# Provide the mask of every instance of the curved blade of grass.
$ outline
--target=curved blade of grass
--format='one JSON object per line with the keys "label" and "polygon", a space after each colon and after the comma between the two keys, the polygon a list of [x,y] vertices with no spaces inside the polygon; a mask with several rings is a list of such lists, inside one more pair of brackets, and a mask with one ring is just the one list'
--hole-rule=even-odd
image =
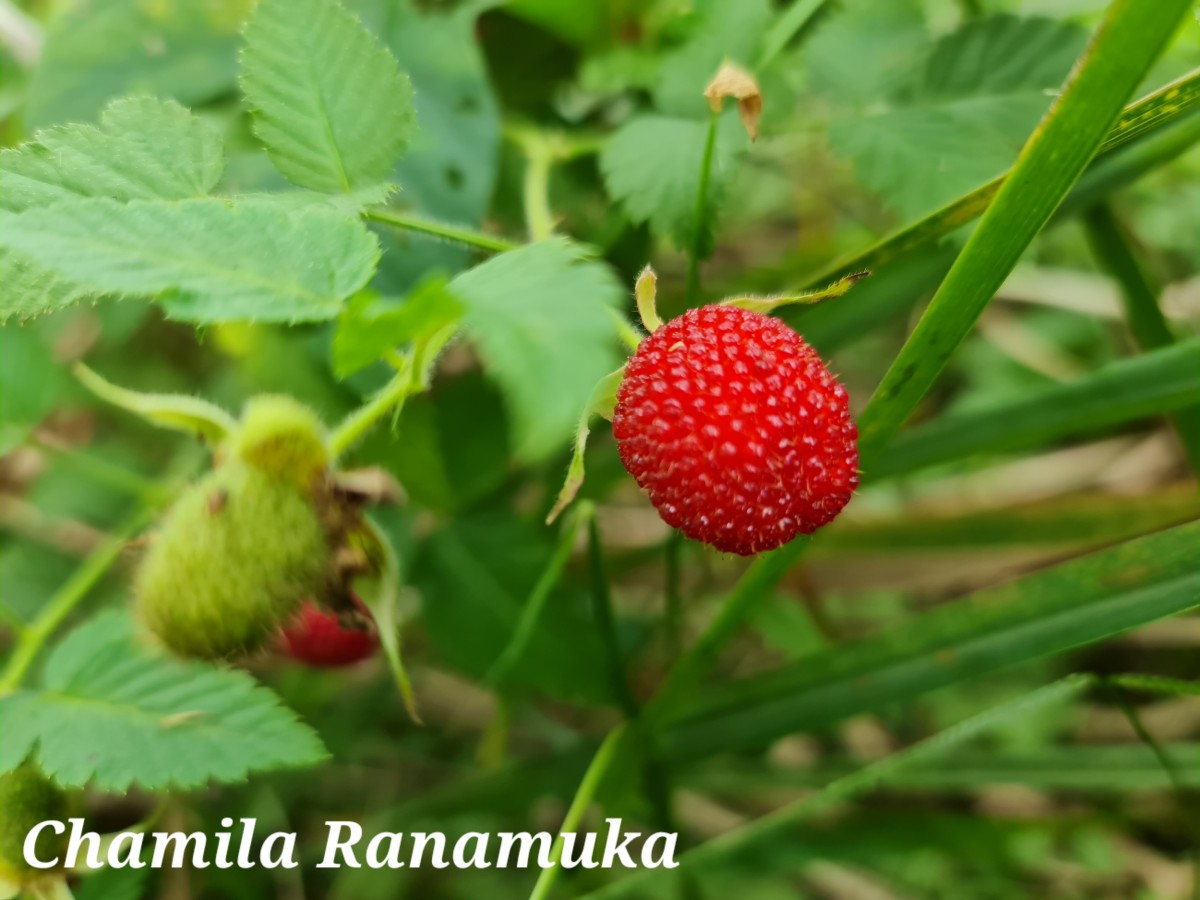
{"label": "curved blade of grass", "polygon": [[[948,757],[912,765],[888,780],[893,789],[916,792],[952,792],[999,784],[1020,784],[1041,789],[1083,791],[1104,794],[1171,788],[1171,782],[1153,751],[1142,745],[1089,746],[1079,745],[1020,751],[965,750]],[[698,772],[682,780],[688,787],[709,792],[745,794],[797,788],[815,788],[852,773],[856,767],[851,761],[822,762],[811,768],[763,767],[759,761],[728,764],[715,770]],[[1200,743],[1175,743],[1164,748],[1189,786],[1200,787]]]}
{"label": "curved blade of grass", "polygon": [[870,519],[842,518],[825,530],[813,550],[814,558],[865,555],[1015,546],[1076,548],[1122,541],[1163,528],[1200,518],[1200,497],[1192,487],[1140,496],[1081,495],[1021,506],[966,511],[950,509],[936,512],[906,511],[900,515]]}
{"label": "curved blade of grass", "polygon": [[[678,861],[680,868],[692,868],[729,859],[760,843],[775,838],[807,817],[857,796],[868,793],[910,767],[925,764],[1001,725],[1077,696],[1092,685],[1093,678],[1083,675],[1074,675],[1035,690],[1012,701],[987,710],[907,748],[830,783],[819,793],[790,804],[684,854]],[[649,870],[585,895],[586,900],[607,900],[628,896],[650,896],[644,890],[647,884],[663,872],[659,870]]]}
{"label": "curved blade of grass", "polygon": [[1063,92],[1021,153],[1020,157],[860,418],[861,452],[866,470],[913,411],[1029,245],[1080,176],[1120,114],[1124,102],[1145,75],[1191,6],[1189,0],[1163,0],[1150,6],[1138,0],[1114,0]]}
{"label": "curved blade of grass", "polygon": [[998,669],[1084,645],[1200,604],[1200,569],[1196,563],[1200,523],[1192,523],[1078,559],[1000,587],[990,589],[910,619],[873,638],[821,651],[780,669],[710,693],[684,717],[668,724],[662,737],[664,752],[673,759],[697,758],[742,747],[758,747],[771,740],[801,730],[819,728],[866,710],[874,710],[948,684],[969,680]]}
{"label": "curved blade of grass", "polygon": [[[1098,264],[1108,272],[1118,284],[1129,327],[1142,351],[1148,351],[1170,346],[1176,339],[1159,305],[1162,288],[1140,262],[1132,241],[1108,204],[1101,203],[1090,209],[1084,217],[1085,231]],[[1172,418],[1192,471],[1200,474],[1200,405],[1179,409]]]}
{"label": "curved blade of grass", "polygon": [[1072,382],[1052,386],[1005,403],[966,413],[949,415],[903,433],[863,473],[869,481],[908,472],[927,466],[980,453],[1000,453],[1039,447],[1066,436],[1093,432],[1107,427],[1189,407],[1200,402],[1200,338],[1110,364]]}
{"label": "curved blade of grass", "polygon": [[[890,234],[863,250],[843,258],[806,280],[806,287],[816,287],[850,271],[878,268],[891,261],[936,243],[960,227],[978,218],[998,192],[1011,172],[1010,170],[927,216]],[[1187,117],[1200,107],[1200,70],[1195,70],[1128,106],[1109,132],[1097,152],[1096,168],[1116,150],[1155,134]]]}

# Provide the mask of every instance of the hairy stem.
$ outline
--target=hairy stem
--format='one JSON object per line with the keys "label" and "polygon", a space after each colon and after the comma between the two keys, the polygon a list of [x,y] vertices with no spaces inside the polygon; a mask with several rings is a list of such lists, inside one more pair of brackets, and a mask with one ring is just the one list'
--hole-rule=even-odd
{"label": "hairy stem", "polygon": [[551,866],[542,870],[528,900],[547,900],[557,879],[564,846],[563,834],[577,829],[594,798],[601,783],[622,747],[628,726],[622,724],[611,731],[599,747],[578,787],[551,851]]}
{"label": "hairy stem", "polygon": [[389,414],[397,415],[408,397],[413,391],[411,365],[404,365],[388,383],[366,403],[348,415],[330,435],[329,444],[333,457],[340,456],[359,440],[378,422]]}
{"label": "hairy stem", "polygon": [[157,508],[152,505],[142,505],[131,514],[114,533],[92,552],[46,605],[36,619],[21,633],[13,653],[0,676],[0,696],[10,693],[20,686],[41,649],[60,626],[116,562],[132,537],[152,520]]}
{"label": "hairy stem", "polygon": [[507,240],[470,229],[438,222],[385,209],[367,209],[362,214],[366,220],[421,234],[439,238],[468,246],[491,253],[498,253],[517,249],[522,245]]}
{"label": "hairy stem", "polygon": [[523,200],[525,216],[530,240],[534,242],[549,239],[554,233],[554,218],[549,201],[550,177],[554,159],[549,147],[542,142],[529,142],[526,147],[528,156],[523,185]]}
{"label": "hairy stem", "polygon": [[699,187],[697,193],[694,221],[695,231],[689,253],[686,296],[688,307],[694,306],[698,297],[699,289],[699,267],[704,241],[704,216],[707,206],[712,164],[720,115],[714,111],[710,116],[701,166]]}

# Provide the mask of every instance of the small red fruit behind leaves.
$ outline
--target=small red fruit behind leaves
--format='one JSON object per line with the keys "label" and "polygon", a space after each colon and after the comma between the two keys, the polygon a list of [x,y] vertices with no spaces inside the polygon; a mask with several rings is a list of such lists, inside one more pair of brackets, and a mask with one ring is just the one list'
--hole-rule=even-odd
{"label": "small red fruit behind leaves", "polygon": [[622,461],[667,523],[722,551],[748,555],[780,547],[798,535],[811,533],[833,519],[847,503],[858,483],[857,431],[849,413],[847,394],[811,346],[779,319],[731,305],[715,305],[691,310],[654,331],[630,358],[619,390],[613,425]]}
{"label": "small red fruit behind leaves", "polygon": [[356,613],[341,613],[320,607],[311,601],[305,601],[296,616],[282,629],[281,653],[308,666],[319,668],[333,668],[353,665],[374,655],[379,647],[379,637],[373,620],[365,605],[355,597]]}

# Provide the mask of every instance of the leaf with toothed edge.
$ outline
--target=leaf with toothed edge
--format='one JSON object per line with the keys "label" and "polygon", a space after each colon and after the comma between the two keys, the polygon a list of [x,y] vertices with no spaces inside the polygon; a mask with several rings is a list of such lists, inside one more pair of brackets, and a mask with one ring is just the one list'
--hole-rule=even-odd
{"label": "leaf with toothed edge", "polygon": [[0,214],[0,245],[21,252],[52,273],[94,291],[160,299],[173,319],[206,323],[243,320],[286,322],[316,321],[336,317],[346,298],[369,281],[379,258],[378,242],[360,222],[321,206],[295,210],[266,200],[231,202],[214,199],[171,201],[133,201],[123,204],[108,199],[88,198],[68,201],[16,214]]}
{"label": "leaf with toothed edge", "polygon": [[254,114],[254,128],[278,169],[293,183],[326,193],[352,192],[388,179],[415,126],[410,83],[393,56],[351,13],[330,0],[261,0],[245,28],[240,83]]}
{"label": "leaf with toothed edge", "polygon": [[56,646],[46,664],[41,691],[19,691],[0,699],[0,772],[10,770],[28,758],[65,788],[93,784],[100,790],[125,791],[135,784],[147,790],[199,787],[211,782],[230,783],[242,781],[252,772],[312,766],[323,761],[327,755],[317,735],[245,672],[158,656],[137,646],[129,618],[122,612],[106,612],[76,629]]}

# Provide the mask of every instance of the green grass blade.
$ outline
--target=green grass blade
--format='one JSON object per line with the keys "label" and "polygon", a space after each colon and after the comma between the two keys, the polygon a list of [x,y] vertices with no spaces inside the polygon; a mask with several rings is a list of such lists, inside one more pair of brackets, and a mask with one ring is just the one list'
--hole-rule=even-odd
{"label": "green grass blade", "polygon": [[867,472],[882,448],[910,415],[1026,249],[1078,179],[1121,113],[1122,105],[1143,78],[1191,6],[1189,0],[1164,0],[1149,6],[1140,0],[1115,0],[1061,96],[1026,145],[1014,167],[859,420],[864,468]]}
{"label": "green grass blade", "polygon": [[[1170,346],[1176,339],[1158,303],[1162,288],[1139,261],[1131,239],[1108,204],[1098,204],[1088,211],[1084,220],[1086,233],[1098,264],[1107,271],[1119,285],[1128,324],[1139,346],[1145,351]],[[1179,409],[1172,418],[1192,470],[1200,474],[1200,406]]]}
{"label": "green grass blade", "polygon": [[[1200,117],[1191,116],[1200,106],[1200,70],[1196,70],[1128,106],[1106,137],[1088,171],[1106,169],[1114,158],[1126,154],[1114,152],[1133,144],[1140,145],[1168,130],[1175,132],[1184,145],[1174,151],[1173,156],[1200,139],[1195,129]],[[805,282],[807,288],[828,282],[846,272],[877,268],[920,249],[927,248],[981,215],[1004,184],[1010,170],[925,217],[890,234],[863,250],[840,259]],[[1072,194],[1082,192],[1096,198],[1086,178]],[[1186,120],[1194,127],[1186,130],[1174,127]],[[1148,157],[1137,171],[1144,171],[1153,160]],[[1063,205],[1079,209],[1069,198]]]}
{"label": "green grass blade", "polygon": [[1200,340],[1193,340],[1110,364],[1072,382],[1052,386],[991,407],[944,417],[904,433],[879,456],[865,475],[870,480],[906,473],[937,463],[983,453],[1002,453],[1044,446],[1065,436],[1095,432],[1112,426],[1200,404]]}
{"label": "green grass blade", "polygon": [[[817,794],[792,803],[686,853],[678,861],[681,869],[726,861],[754,846],[777,837],[808,817],[860,795],[868,793],[910,767],[931,762],[954,748],[973,740],[998,726],[1075,697],[1091,686],[1094,680],[1090,676],[1074,675],[1035,690],[1012,701],[987,710],[920,742],[832,782]],[[649,870],[583,896],[589,900],[611,900],[618,897],[648,895],[635,893],[664,870]]]}
{"label": "green grass blade", "polygon": [[898,515],[865,519],[844,517],[825,530],[812,550],[812,558],[846,557],[851,556],[1005,547],[1079,548],[1122,541],[1200,517],[1200,495],[1189,487],[1130,497],[1085,494],[1025,505],[972,510],[950,509],[927,512],[909,509]]}
{"label": "green grass blade", "polygon": [[663,736],[664,753],[674,759],[695,758],[744,747],[755,747],[796,731],[819,728],[860,712],[879,709],[939,687],[976,678],[994,670],[1084,645],[1200,604],[1200,569],[1196,564],[1196,549],[1200,544],[1200,523],[1193,523],[1087,556],[997,588],[989,589],[904,622],[875,637],[822,651],[775,671],[714,691],[668,727]]}
{"label": "green grass blade", "polygon": [[[1081,745],[1017,751],[965,750],[948,757],[909,766],[888,780],[891,789],[923,793],[969,791],[987,785],[1020,784],[1039,789],[1081,791],[1099,794],[1116,794],[1128,791],[1159,790],[1173,786],[1153,750],[1140,744],[1104,746]],[[849,760],[824,761],[810,768],[763,767],[759,761],[730,764],[692,774],[682,780],[687,787],[720,794],[775,793],[787,789],[815,788],[852,773],[857,767]],[[1200,787],[1200,743],[1167,744],[1164,749],[1189,787]]]}

